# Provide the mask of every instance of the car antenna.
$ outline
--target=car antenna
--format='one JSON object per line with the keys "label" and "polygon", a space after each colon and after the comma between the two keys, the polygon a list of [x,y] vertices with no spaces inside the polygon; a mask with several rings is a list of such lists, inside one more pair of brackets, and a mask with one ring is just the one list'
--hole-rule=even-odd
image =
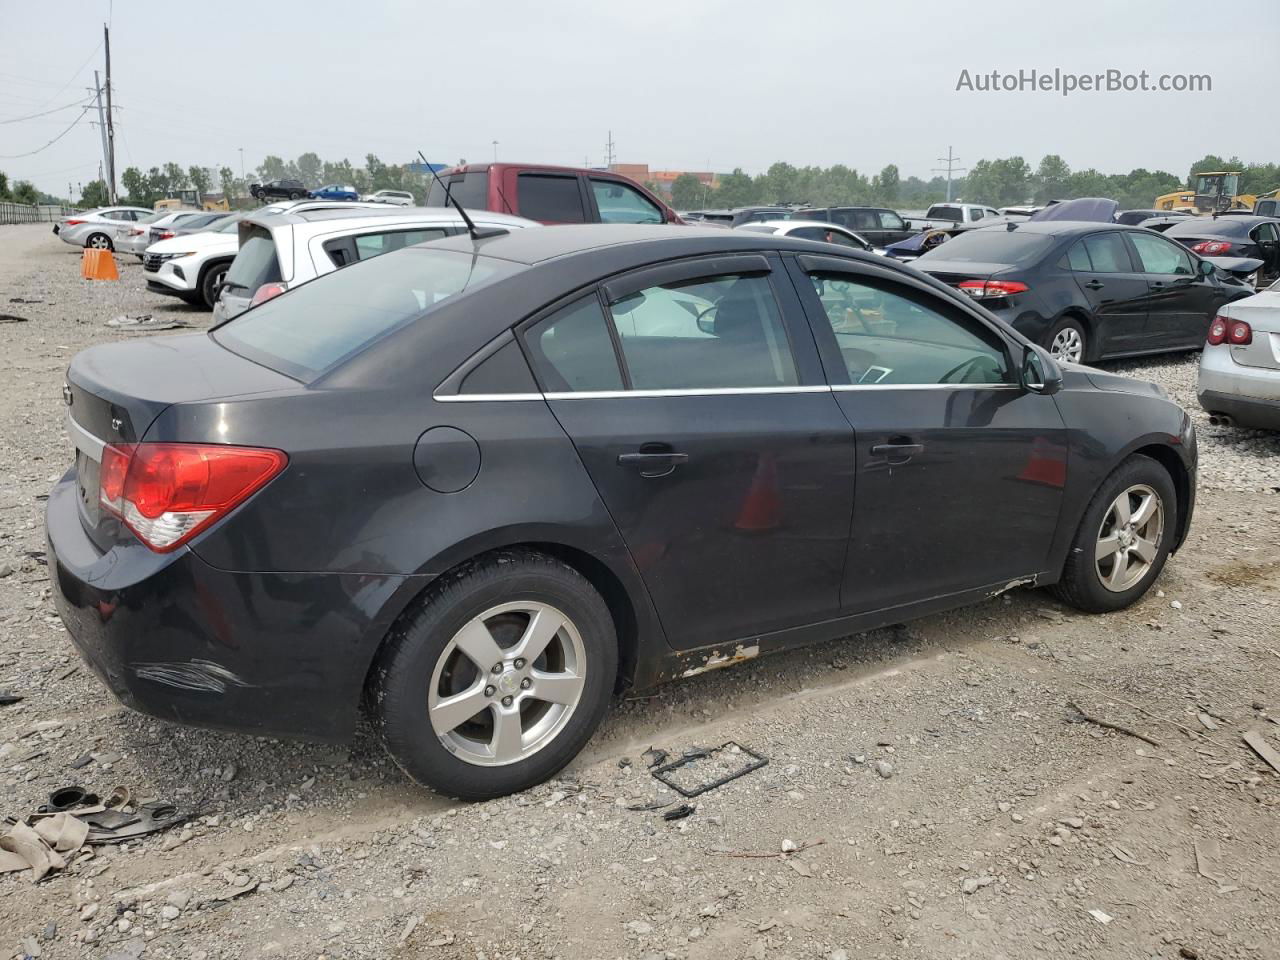
{"label": "car antenna", "polygon": [[469,234],[473,240],[499,236],[509,233],[506,228],[477,228],[461,204],[452,196],[450,191],[437,174],[432,164],[428,162],[422,152],[418,151],[419,158],[437,183],[445,191],[446,204],[452,204],[460,215],[466,225]]}

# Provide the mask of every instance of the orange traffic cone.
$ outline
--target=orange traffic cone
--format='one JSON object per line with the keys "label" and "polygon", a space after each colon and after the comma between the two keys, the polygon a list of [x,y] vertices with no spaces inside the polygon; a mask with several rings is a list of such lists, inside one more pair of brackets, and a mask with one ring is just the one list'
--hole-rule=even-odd
{"label": "orange traffic cone", "polygon": [[119,276],[116,264],[111,251],[104,249],[85,248],[82,263],[82,277],[86,279],[101,280],[118,280]]}

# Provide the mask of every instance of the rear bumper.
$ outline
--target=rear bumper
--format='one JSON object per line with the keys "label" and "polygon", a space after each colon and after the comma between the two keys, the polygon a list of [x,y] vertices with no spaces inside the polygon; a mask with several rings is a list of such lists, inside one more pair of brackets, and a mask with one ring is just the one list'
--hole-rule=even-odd
{"label": "rear bumper", "polygon": [[102,554],[84,532],[79,515],[73,470],[51,490],[46,515],[49,570],[56,607],[84,661],[123,704],[144,713],[185,724],[260,734],[342,742],[353,733],[365,675],[381,638],[390,624],[382,618],[400,605],[391,601],[418,579],[384,575],[232,572],[211,567],[187,547],[168,555],[155,554],[140,543],[124,544]]}
{"label": "rear bumper", "polygon": [[1203,390],[1198,393],[1198,399],[1202,408],[1208,413],[1229,416],[1238,426],[1270,430],[1280,430],[1280,400],[1254,398]]}

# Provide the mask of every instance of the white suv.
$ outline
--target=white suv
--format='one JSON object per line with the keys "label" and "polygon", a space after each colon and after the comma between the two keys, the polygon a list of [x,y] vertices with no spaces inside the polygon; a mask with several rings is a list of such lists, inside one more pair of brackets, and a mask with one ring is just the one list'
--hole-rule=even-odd
{"label": "white suv", "polygon": [[[363,210],[341,209],[291,209],[282,213],[264,215],[259,210],[239,223],[240,248],[224,280],[214,311],[214,323],[233,318],[249,308],[310,280],[353,263],[416,244],[465,232],[466,227],[461,217],[453,208],[379,209],[367,207]],[[541,226],[536,221],[482,210],[469,213],[476,227],[512,230]]]}
{"label": "white suv", "polygon": [[367,202],[389,204],[401,206],[413,206],[414,198],[410,192],[388,189],[384,189],[362,198]]}
{"label": "white suv", "polygon": [[278,202],[250,212],[241,212],[229,215],[229,219],[210,231],[177,236],[156,242],[147,247],[142,257],[147,286],[150,291],[179,297],[193,304],[202,304],[212,310],[216,302],[219,287],[239,248],[239,221],[251,215],[255,217],[288,211],[327,210],[364,210],[378,211],[385,209],[353,202],[299,200]]}

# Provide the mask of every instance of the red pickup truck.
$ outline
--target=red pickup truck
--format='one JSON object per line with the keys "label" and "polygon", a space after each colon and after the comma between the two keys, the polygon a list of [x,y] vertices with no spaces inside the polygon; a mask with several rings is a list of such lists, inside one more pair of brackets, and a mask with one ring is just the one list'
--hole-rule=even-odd
{"label": "red pickup truck", "polygon": [[546,224],[591,223],[684,224],[683,220],[668,206],[644,187],[624,176],[600,170],[542,165],[493,162],[453,167],[438,174],[443,184],[432,182],[426,206],[446,206],[445,190],[465,208],[513,214]]}

